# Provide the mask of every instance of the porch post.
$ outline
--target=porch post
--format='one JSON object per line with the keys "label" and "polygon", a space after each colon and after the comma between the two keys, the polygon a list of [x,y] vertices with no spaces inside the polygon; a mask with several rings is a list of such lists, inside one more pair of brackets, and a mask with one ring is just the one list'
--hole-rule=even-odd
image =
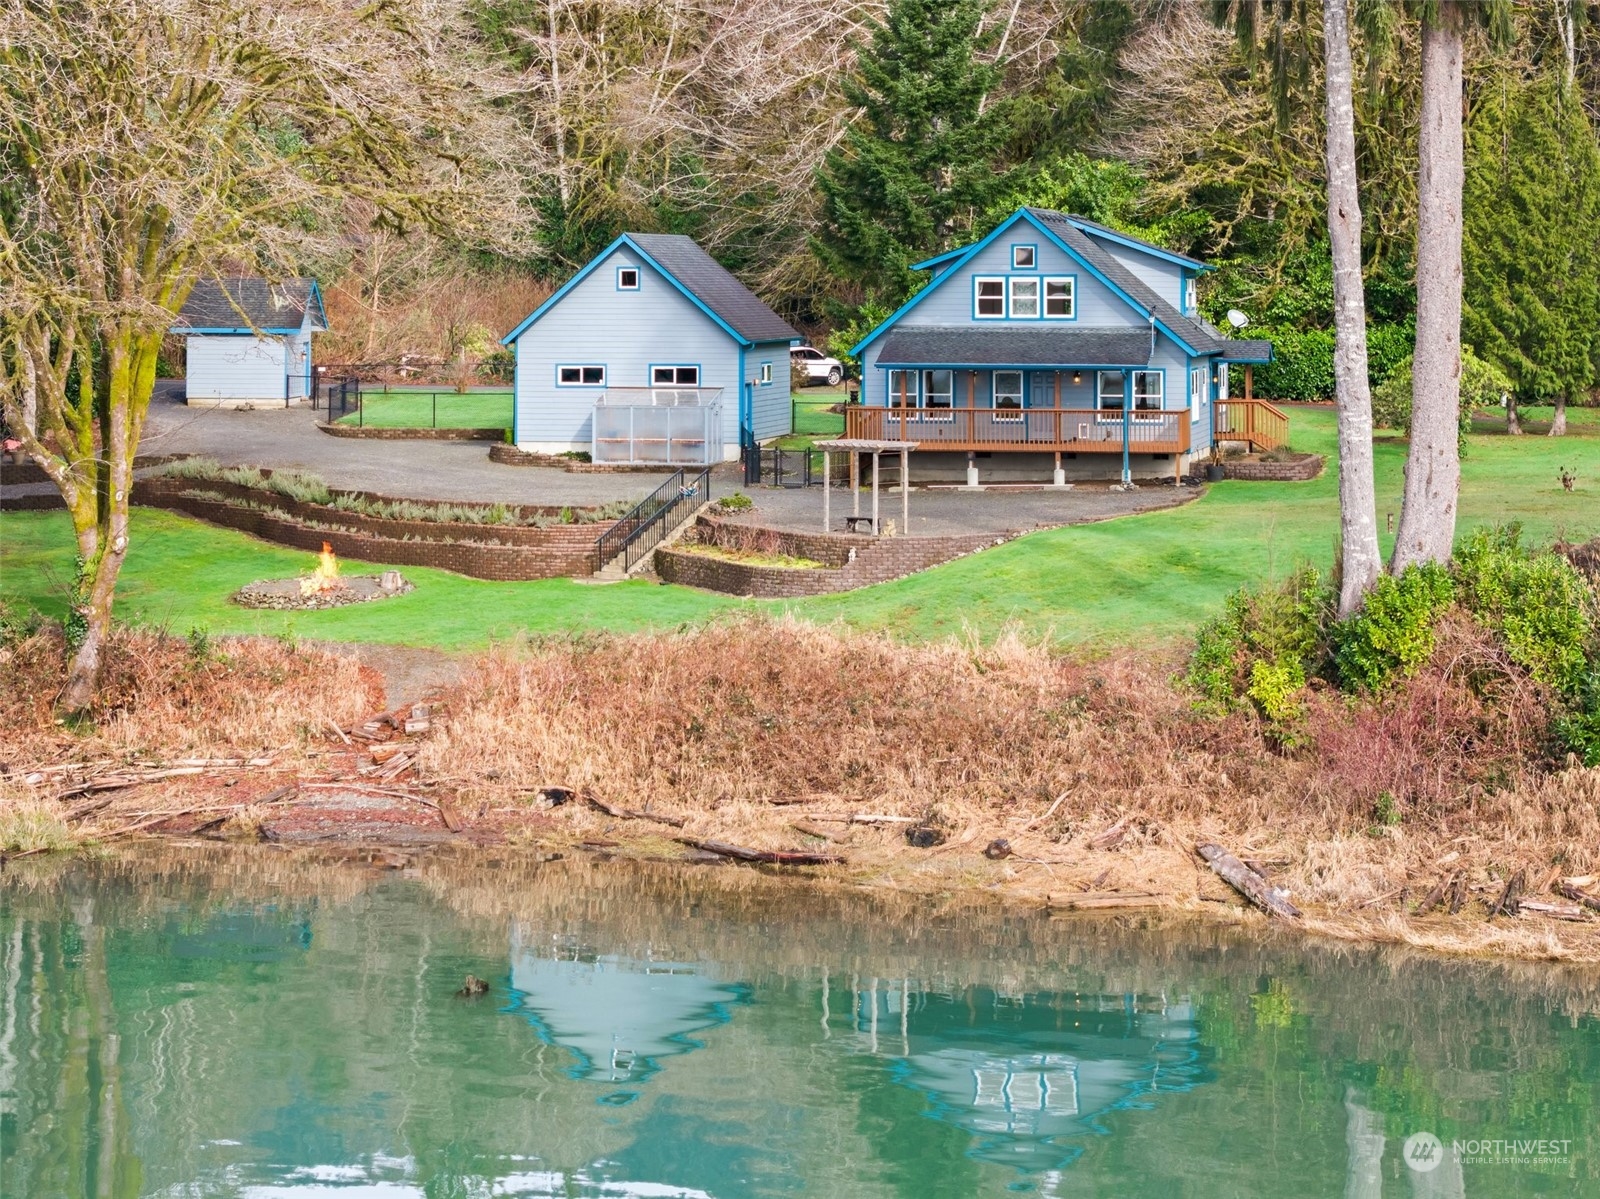
{"label": "porch post", "polygon": [[853,500],[853,507],[852,512],[853,516],[859,517],[860,511],[859,493],[860,489],[860,454],[856,451],[852,450],[850,454],[850,484]]}
{"label": "porch post", "polygon": [[975,452],[969,450],[967,454],[967,478],[966,485],[971,488],[977,488],[980,484]]}
{"label": "porch post", "polygon": [[830,503],[830,453],[824,449],[823,470],[823,485],[824,489],[823,508],[823,533],[831,532]]}
{"label": "porch post", "polygon": [[1245,384],[1244,399],[1249,400],[1253,398],[1253,364],[1245,364]]}
{"label": "porch post", "polygon": [[1122,466],[1122,485],[1127,488],[1132,486],[1130,444],[1131,432],[1132,376],[1134,372],[1130,369],[1124,372],[1124,384]]}
{"label": "porch post", "polygon": [[900,454],[901,487],[902,509],[902,535],[909,535],[909,488],[908,477],[909,451],[902,447]]}
{"label": "porch post", "polygon": [[881,535],[881,527],[879,521],[879,466],[881,455],[881,450],[873,450],[872,487],[872,525],[875,537]]}
{"label": "porch post", "polygon": [[1058,487],[1065,486],[1065,477],[1063,465],[1062,453],[1058,450],[1054,455],[1053,485]]}

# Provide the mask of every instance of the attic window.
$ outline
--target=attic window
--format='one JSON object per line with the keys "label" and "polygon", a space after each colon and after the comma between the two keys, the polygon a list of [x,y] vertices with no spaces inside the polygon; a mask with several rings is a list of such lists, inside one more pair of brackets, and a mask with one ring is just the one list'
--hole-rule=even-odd
{"label": "attic window", "polygon": [[1012,265],[1014,269],[1033,269],[1036,264],[1036,247],[1032,245],[1014,245],[1012,249]]}
{"label": "attic window", "polygon": [[617,274],[617,290],[638,290],[640,286],[640,273],[638,267],[620,267]]}

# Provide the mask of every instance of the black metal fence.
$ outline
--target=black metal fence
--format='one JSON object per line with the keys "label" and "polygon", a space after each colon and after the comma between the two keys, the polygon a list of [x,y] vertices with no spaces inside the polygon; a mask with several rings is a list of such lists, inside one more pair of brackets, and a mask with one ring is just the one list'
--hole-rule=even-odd
{"label": "black metal fence", "polygon": [[327,412],[327,421],[331,423],[350,412],[361,410],[361,384],[358,378],[352,376],[333,379],[321,378],[312,396],[313,411],[322,410]]}
{"label": "black metal fence", "polygon": [[679,469],[596,541],[596,569],[601,570],[620,559],[625,574],[693,512],[709,499],[711,494],[711,468],[707,467],[691,475]]}
{"label": "black metal fence", "polygon": [[[744,482],[746,486],[762,485],[792,488],[800,488],[823,485],[823,450],[787,450],[749,446],[743,451]],[[849,455],[846,451],[832,451],[829,465],[830,481],[835,486],[848,487]]]}

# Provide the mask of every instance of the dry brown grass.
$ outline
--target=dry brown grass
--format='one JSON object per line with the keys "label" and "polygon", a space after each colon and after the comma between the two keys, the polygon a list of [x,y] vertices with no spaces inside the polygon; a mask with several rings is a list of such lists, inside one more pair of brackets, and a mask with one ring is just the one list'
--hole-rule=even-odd
{"label": "dry brown grass", "polygon": [[[1258,862],[1330,931],[1342,921],[1374,938],[1541,956],[1600,954],[1600,940],[1578,925],[1557,936],[1519,926],[1476,933],[1402,920],[1404,935],[1392,925],[1398,900],[1360,907],[1406,885],[1417,900],[1445,869],[1462,871],[1480,898],[1513,871],[1583,873],[1600,865],[1600,771],[1542,765],[1537,691],[1506,691],[1467,628],[1448,630],[1429,669],[1383,701],[1352,703],[1330,693],[1312,698],[1306,746],[1289,754],[1272,747],[1249,714],[1203,719],[1172,679],[1177,662],[1126,653],[1091,660],[1067,657],[1013,635],[992,644],[900,645],[884,638],[791,622],[747,621],[666,636],[598,638],[502,649],[487,657],[447,703],[448,718],[422,751],[423,772],[451,781],[481,808],[532,803],[537,787],[587,788],[616,806],[684,816],[687,833],[776,849],[806,841],[791,825],[801,812],[901,814],[942,824],[951,840],[937,851],[907,851],[898,827],[841,827],[855,876],[916,891],[997,885],[1016,895],[1064,895],[1086,889],[1157,890],[1186,902],[1233,899],[1222,883],[1195,868],[1194,841],[1215,838]],[[662,829],[567,806],[553,814],[567,839],[624,838],[638,852],[668,853]],[[1399,802],[1400,826],[1378,826],[1373,803],[1386,790]],[[989,864],[977,852],[1003,835],[1018,858]],[[1091,840],[1126,815],[1126,834],[1111,850]]]}
{"label": "dry brown grass", "polygon": [[5,685],[0,690],[0,726],[7,730],[3,760],[12,771],[59,762],[99,759],[247,756],[301,745],[331,720],[347,724],[370,713],[382,700],[380,680],[352,659],[280,641],[254,638],[198,643],[145,631],[118,629],[107,646],[104,677],[93,727],[74,731],[58,723],[51,705],[65,678],[64,648],[58,630],[48,628],[8,647]]}

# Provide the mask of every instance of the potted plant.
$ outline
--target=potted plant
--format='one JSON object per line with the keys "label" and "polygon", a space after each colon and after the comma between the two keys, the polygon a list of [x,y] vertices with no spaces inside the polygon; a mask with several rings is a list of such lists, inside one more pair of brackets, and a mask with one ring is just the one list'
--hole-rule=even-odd
{"label": "potted plant", "polygon": [[1206,466],[1205,477],[1207,482],[1218,482],[1224,480],[1225,476],[1221,447],[1214,444],[1210,452],[1210,459]]}

